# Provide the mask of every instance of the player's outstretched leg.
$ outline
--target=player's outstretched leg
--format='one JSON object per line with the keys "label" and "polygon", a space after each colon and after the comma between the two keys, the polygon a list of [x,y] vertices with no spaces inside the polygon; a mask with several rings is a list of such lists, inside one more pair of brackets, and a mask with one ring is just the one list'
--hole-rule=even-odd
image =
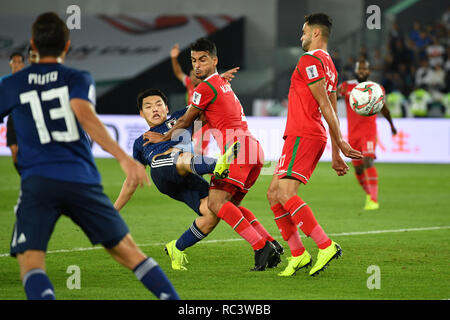
{"label": "player's outstretched leg", "polygon": [[176,240],[171,241],[165,245],[165,250],[171,261],[172,269],[177,270],[187,270],[188,259],[184,250],[194,245],[205,238],[216,226],[220,220],[209,209],[207,203],[208,197],[200,199],[200,205],[198,209],[200,216],[196,218],[189,228]]}
{"label": "player's outstretched leg", "polygon": [[229,169],[230,165],[237,156],[240,150],[240,143],[241,142],[237,141],[231,145],[224,153],[222,156],[217,159],[217,162],[213,173],[217,179],[223,179],[228,177]]}

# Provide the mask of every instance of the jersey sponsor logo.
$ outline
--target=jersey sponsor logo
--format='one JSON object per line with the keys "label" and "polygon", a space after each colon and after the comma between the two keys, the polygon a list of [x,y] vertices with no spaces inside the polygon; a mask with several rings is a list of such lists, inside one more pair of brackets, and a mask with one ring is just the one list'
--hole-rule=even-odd
{"label": "jersey sponsor logo", "polygon": [[316,65],[313,65],[306,67],[306,70],[308,78],[311,79],[317,78],[319,76]]}
{"label": "jersey sponsor logo", "polygon": [[202,95],[200,93],[196,92],[195,91],[192,97],[192,103],[198,105],[200,103],[201,97]]}

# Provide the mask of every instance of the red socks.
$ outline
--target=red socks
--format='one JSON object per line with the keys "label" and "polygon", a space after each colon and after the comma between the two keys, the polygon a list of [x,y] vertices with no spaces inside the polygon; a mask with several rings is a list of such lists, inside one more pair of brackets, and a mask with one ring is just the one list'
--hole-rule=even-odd
{"label": "red socks", "polygon": [[324,249],[331,245],[331,241],[316,220],[313,213],[308,205],[297,195],[292,197],[285,203],[284,208],[291,214],[291,218],[295,225],[301,229],[306,235],[311,237],[320,249]]}
{"label": "red socks", "polygon": [[357,180],[365,192],[366,194],[370,194],[369,190],[367,186],[367,180],[365,171],[361,174],[357,174],[355,171],[355,175],[357,179]]}
{"label": "red socks", "polygon": [[244,207],[240,206],[239,208],[241,212],[244,217],[260,235],[268,241],[271,242],[275,239],[270,235],[270,234],[264,227],[256,218],[254,214],[248,209]]}
{"label": "red socks", "polygon": [[240,209],[230,202],[227,202],[222,206],[217,215],[217,216],[223,220],[228,224],[243,238],[252,246],[253,250],[257,250],[262,249],[265,245],[266,239],[261,236],[244,217]]}
{"label": "red socks", "polygon": [[378,202],[378,176],[376,168],[373,166],[365,170],[367,179],[367,187],[372,200],[376,202]]}
{"label": "red socks", "polygon": [[279,202],[277,204],[271,207],[271,209],[275,216],[275,221],[282,236],[284,240],[288,242],[288,245],[290,249],[292,256],[296,257],[301,255],[305,250],[296,226],[291,220],[290,213],[285,210],[283,206]]}

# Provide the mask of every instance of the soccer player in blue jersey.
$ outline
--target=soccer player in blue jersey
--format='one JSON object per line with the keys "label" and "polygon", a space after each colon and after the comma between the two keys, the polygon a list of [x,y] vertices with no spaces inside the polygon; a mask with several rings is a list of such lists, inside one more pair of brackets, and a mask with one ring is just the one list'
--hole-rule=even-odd
{"label": "soccer player in blue jersey", "polygon": [[69,32],[64,22],[54,13],[49,12],[38,16],[32,27],[31,47],[38,55],[37,62],[7,78],[0,85],[0,122],[8,114],[13,114],[19,147],[18,161],[21,172],[21,191],[16,208],[16,219],[9,253],[18,260],[22,282],[28,299],[55,299],[54,289],[45,271],[45,254],[52,231],[61,214],[65,214],[81,228],[93,244],[102,244],[110,255],[121,264],[133,271],[138,279],[159,299],[179,299],[178,295],[170,282],[155,260],[146,256],[135,244],[123,219],[103,192],[98,171],[94,162],[86,133],[103,148],[117,159],[130,184],[143,186],[149,183],[144,167],[129,157],[110,136],[94,112],[95,98],[94,81],[89,73],[66,67],[61,64],[70,45]]}
{"label": "soccer player in blue jersey", "polygon": [[[149,165],[151,169],[151,176],[154,183],[160,192],[176,200],[183,202],[199,215],[192,224],[181,236],[178,240],[174,240],[166,244],[165,249],[171,260],[173,270],[186,270],[187,258],[184,250],[206,237],[220,221],[208,208],[208,200],[209,184],[201,175],[206,174],[212,174],[217,163],[216,159],[194,154],[191,140],[193,125],[186,130],[179,132],[183,133],[168,141],[146,144],[143,135],[135,140],[133,150],[133,157],[145,166]],[[138,95],[137,102],[140,116],[144,118],[150,127],[149,131],[164,134],[175,124],[177,120],[185,114],[187,108],[175,112],[168,116],[168,101],[164,93],[157,89],[147,89]],[[121,210],[130,199],[138,187],[130,184],[127,178],[114,205],[117,210]],[[217,161],[231,163],[239,150],[239,143],[236,143]]]}
{"label": "soccer player in blue jersey", "polygon": [[[16,134],[15,135],[13,116],[9,116],[7,122],[7,126],[6,139],[7,145],[10,149],[13,163],[18,173],[20,174],[17,161],[18,148]],[[24,63],[24,56],[19,52],[14,52],[10,55],[9,64],[11,71],[11,75],[19,71],[24,68],[25,64]],[[1,82],[4,77],[0,78],[0,82]],[[4,76],[7,77],[10,75],[6,75],[8,76]]]}

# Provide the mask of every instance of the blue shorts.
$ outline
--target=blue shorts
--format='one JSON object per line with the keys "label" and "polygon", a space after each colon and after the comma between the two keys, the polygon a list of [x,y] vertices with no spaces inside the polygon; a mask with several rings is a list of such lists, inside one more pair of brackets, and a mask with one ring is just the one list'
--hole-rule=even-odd
{"label": "blue shorts", "polygon": [[56,180],[38,176],[30,176],[22,182],[20,195],[16,209],[16,221],[11,242],[10,254],[14,256],[27,250],[40,250],[45,252],[55,225],[59,217],[63,214],[67,216],[83,230],[93,245],[99,243],[108,248],[115,247],[129,231],[127,226],[117,210],[113,206],[110,200],[104,193],[101,185],[93,185]]}
{"label": "blue shorts", "polygon": [[151,164],[151,175],[153,182],[160,192],[174,199],[185,203],[200,216],[202,215],[200,212],[200,200],[208,196],[209,190],[209,184],[205,179],[200,176],[190,173],[184,177],[178,174],[176,167],[176,162],[178,158],[179,152],[173,152],[169,154],[158,156],[154,158]]}

